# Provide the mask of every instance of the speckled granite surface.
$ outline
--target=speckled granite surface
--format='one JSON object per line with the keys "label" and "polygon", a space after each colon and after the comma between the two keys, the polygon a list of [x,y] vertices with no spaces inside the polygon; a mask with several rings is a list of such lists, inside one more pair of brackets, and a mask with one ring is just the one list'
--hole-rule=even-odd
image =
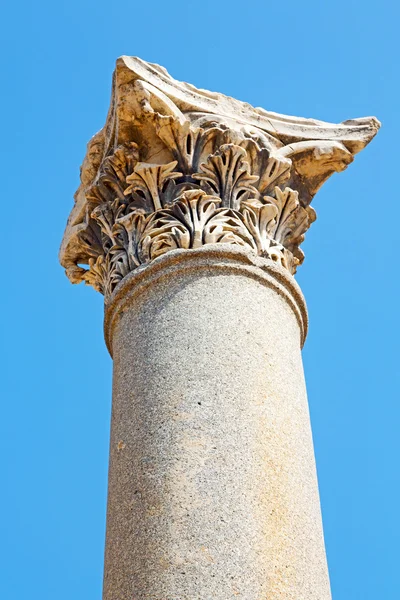
{"label": "speckled granite surface", "polygon": [[272,263],[237,249],[210,246],[196,251],[174,251],[121,284],[106,314],[106,329],[114,360],[113,404],[104,600],[279,600],[329,600],[330,595],[312,442],[300,347],[301,337],[299,325],[306,317],[303,299],[292,277]]}

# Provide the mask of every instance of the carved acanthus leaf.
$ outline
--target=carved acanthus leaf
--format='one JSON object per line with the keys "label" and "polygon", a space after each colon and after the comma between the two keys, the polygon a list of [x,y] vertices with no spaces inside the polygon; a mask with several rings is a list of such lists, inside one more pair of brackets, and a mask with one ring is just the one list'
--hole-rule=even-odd
{"label": "carved acanthus leaf", "polygon": [[132,142],[126,146],[121,146],[117,147],[113,154],[105,158],[102,162],[98,176],[93,184],[86,193],[86,197],[90,205],[95,206],[103,202],[113,202],[117,197],[121,202],[125,202],[124,193],[127,186],[127,178],[133,171],[139,157],[138,145]]}
{"label": "carved acanthus leaf", "polygon": [[272,232],[276,224],[277,209],[273,204],[256,201],[242,202],[242,212],[244,221],[247,227],[252,234],[259,254],[262,255],[269,249],[272,239]]}
{"label": "carved acanthus leaf", "polygon": [[145,217],[141,214],[132,212],[117,220],[112,231],[114,238],[114,244],[110,249],[111,260],[115,266],[115,276],[114,280],[116,283],[141,264],[141,262],[138,251],[139,247],[139,243],[142,235],[145,222]]}
{"label": "carved acanthus leaf", "polygon": [[179,169],[185,175],[191,175],[195,158],[197,146],[197,141],[204,130],[197,128],[191,128],[189,120],[185,120],[184,123],[176,119],[170,118],[157,121],[156,133],[165,145],[171,152],[173,157],[176,161]]}
{"label": "carved acanthus leaf", "polygon": [[143,262],[148,262],[170,250],[179,248],[190,249],[190,232],[185,224],[180,221],[174,213],[174,208],[158,211],[150,216],[146,224],[140,244],[140,255]]}
{"label": "carved acanthus leaf", "polygon": [[246,151],[241,147],[234,144],[223,144],[216,153],[208,157],[207,162],[200,165],[200,173],[195,173],[192,177],[199,182],[202,187],[221,198],[223,207],[238,209],[240,205],[240,201],[252,193],[257,195],[257,190],[253,185],[259,180],[258,176],[251,175],[250,170],[249,163],[245,160],[247,156]]}
{"label": "carved acanthus leaf", "polygon": [[228,243],[250,248],[251,250],[256,251],[256,247],[250,231],[246,226],[241,213],[232,209],[226,208],[220,208],[208,222],[205,229],[204,236],[206,243]]}
{"label": "carved acanthus leaf", "polygon": [[167,183],[181,177],[182,173],[174,171],[178,161],[174,161],[165,165],[161,165],[142,163],[137,164],[132,174],[126,177],[126,182],[129,184],[124,193],[125,197],[131,196],[132,204],[132,209],[141,210],[146,214],[161,209],[163,206],[162,196],[166,189]]}
{"label": "carved acanthus leaf", "polygon": [[113,268],[111,263],[110,256],[107,254],[98,256],[96,260],[92,258],[89,259],[89,269],[84,274],[84,281],[89,285],[93,286],[94,289],[107,296],[112,292],[113,288]]}
{"label": "carved acanthus leaf", "polygon": [[305,233],[316,218],[315,210],[310,207],[305,208],[301,206],[298,197],[298,192],[288,188],[282,190],[276,186],[274,197],[264,197],[265,202],[273,204],[277,209],[277,213],[276,224],[271,231],[272,237],[295,255],[298,259],[299,263],[303,262],[304,256],[303,252],[298,247],[300,243],[304,240]]}
{"label": "carved acanthus leaf", "polygon": [[249,202],[244,202],[242,207],[243,219],[253,238],[259,255],[269,258],[279,263],[293,273],[295,272],[298,262],[291,253],[286,251],[285,247],[272,236],[275,229],[278,216],[278,209],[274,204],[267,202],[251,201]]}
{"label": "carved acanthus leaf", "polygon": [[257,185],[257,188],[261,196],[269,194],[277,185],[282,186],[289,179],[290,175],[291,161],[285,158],[272,155],[265,149],[260,149],[253,161],[253,168],[252,172],[259,176],[259,181]]}

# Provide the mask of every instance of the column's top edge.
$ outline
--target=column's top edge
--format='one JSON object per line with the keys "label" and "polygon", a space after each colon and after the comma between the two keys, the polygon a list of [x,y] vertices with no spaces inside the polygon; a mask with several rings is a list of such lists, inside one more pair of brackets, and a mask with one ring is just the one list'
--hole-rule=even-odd
{"label": "column's top edge", "polygon": [[196,249],[187,250],[177,249],[164,254],[153,260],[150,264],[142,266],[128,274],[117,286],[105,305],[104,330],[105,342],[112,357],[112,336],[116,321],[129,304],[145,291],[162,281],[173,278],[182,278],[186,275],[192,274],[211,277],[217,274],[231,274],[249,277],[256,280],[262,284],[272,288],[286,301],[294,312],[299,325],[301,348],[304,344],[308,329],[308,314],[305,300],[301,290],[294,278],[285,268],[271,260],[260,257],[245,248],[241,248],[230,244],[212,244]]}
{"label": "column's top edge", "polygon": [[354,154],[360,151],[369,143],[379,130],[381,124],[375,116],[349,119],[337,124],[314,119],[280,114],[257,107],[218,92],[213,92],[196,87],[191,84],[179,81],[173,78],[164,67],[154,63],[149,63],[137,57],[122,56],[116,60],[115,87],[131,83],[135,80],[141,80],[153,86],[165,94],[181,112],[202,112],[216,114],[235,119],[254,126],[268,133],[285,144],[310,140],[321,140],[340,141]]}

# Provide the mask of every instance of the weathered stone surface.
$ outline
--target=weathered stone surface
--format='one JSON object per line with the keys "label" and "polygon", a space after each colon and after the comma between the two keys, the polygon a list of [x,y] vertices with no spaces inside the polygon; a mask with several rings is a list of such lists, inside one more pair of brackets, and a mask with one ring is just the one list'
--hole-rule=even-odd
{"label": "weathered stone surface", "polygon": [[378,131],[379,123],[375,118],[355,119],[336,125],[313,120],[278,115],[217,93],[208,92],[175,80],[162,68],[131,57],[122,57],[117,62],[110,110],[105,127],[91,141],[82,167],[81,180],[62,246],[60,258],[72,282],[88,282],[108,297],[116,286],[130,271],[175,248],[192,249],[211,243],[230,243],[251,249],[258,255],[274,260],[293,273],[304,258],[300,246],[306,231],[315,218],[314,210],[309,206],[316,191],[333,172],[343,170]]}
{"label": "weathered stone surface", "polygon": [[160,257],[147,267],[129,275],[114,294],[106,311],[105,333],[114,359],[113,403],[104,595],[104,600],[230,600],[329,600],[330,596],[313,451],[300,348],[306,327],[306,308],[299,287],[285,269],[242,248],[218,243],[189,252],[177,249]]}

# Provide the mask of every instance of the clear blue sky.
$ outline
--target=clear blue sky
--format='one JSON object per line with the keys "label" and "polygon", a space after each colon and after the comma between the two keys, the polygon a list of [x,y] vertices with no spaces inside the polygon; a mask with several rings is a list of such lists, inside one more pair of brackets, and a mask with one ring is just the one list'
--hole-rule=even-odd
{"label": "clear blue sky", "polygon": [[21,1],[3,5],[0,61],[2,72],[1,114],[2,216],[2,357],[0,540],[0,598],[7,600],[97,600],[101,597],[112,365],[102,338],[102,297],[88,287],[70,285],[58,263],[57,254],[88,139],[103,125],[108,107],[113,66],[118,55],[131,54],[164,65],[173,76],[207,89],[220,91],[269,110],[335,122],[374,114],[384,123],[379,135],[343,174],[332,176],[313,202],[319,216],[304,242],[306,260],[297,277],[307,298],[311,324],[304,356],[317,459],[327,549],[334,600],[398,600],[399,530],[399,313],[398,246],[400,217],[398,184],[399,94],[399,10],[396,0],[274,1],[204,0],[197,5],[181,0],[113,3],[102,0],[71,0],[67,2]]}

